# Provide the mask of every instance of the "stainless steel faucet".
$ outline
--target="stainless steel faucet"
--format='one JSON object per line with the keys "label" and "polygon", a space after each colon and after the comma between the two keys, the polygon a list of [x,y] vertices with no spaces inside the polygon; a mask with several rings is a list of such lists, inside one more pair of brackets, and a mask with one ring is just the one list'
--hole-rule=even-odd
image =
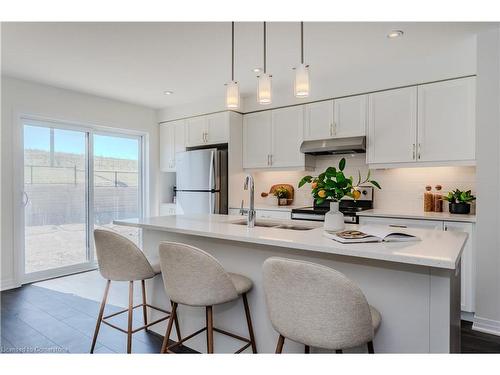
{"label": "stainless steel faucet", "polygon": [[251,175],[247,175],[245,179],[244,188],[245,190],[249,190],[249,206],[247,220],[247,226],[252,229],[255,225],[255,218],[256,214],[254,204],[254,180],[252,176]]}

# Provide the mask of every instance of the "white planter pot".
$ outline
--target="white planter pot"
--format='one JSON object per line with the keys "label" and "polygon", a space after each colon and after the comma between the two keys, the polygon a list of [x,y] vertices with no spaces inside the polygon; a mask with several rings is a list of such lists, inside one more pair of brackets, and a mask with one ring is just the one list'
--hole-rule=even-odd
{"label": "white planter pot", "polygon": [[324,229],[330,231],[341,231],[345,229],[344,216],[339,210],[339,202],[330,202],[330,211],[325,214]]}

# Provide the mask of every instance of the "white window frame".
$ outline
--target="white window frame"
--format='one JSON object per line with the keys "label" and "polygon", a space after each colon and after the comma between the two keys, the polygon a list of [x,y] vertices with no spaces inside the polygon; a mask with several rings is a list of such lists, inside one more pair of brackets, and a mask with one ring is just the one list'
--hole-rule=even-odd
{"label": "white window frame", "polygon": [[[94,247],[91,232],[94,225],[93,204],[94,177],[93,160],[93,134],[114,136],[126,138],[127,137],[139,139],[140,172],[138,193],[139,197],[139,211],[141,217],[149,215],[149,173],[148,169],[149,161],[148,155],[149,145],[149,135],[145,132],[121,128],[117,126],[105,126],[79,122],[63,119],[57,119],[49,117],[17,112],[15,116],[15,126],[13,135],[14,153],[14,186],[13,197],[14,219],[14,263],[16,280],[20,285],[24,284],[77,273],[97,269],[97,262],[94,258]],[[87,190],[88,194],[86,198],[87,214],[87,224],[90,229],[88,236],[87,256],[88,262],[25,274],[25,212],[23,203],[24,181],[24,120],[39,122],[41,126],[53,123],[56,128],[86,132],[87,136],[87,153],[88,157],[87,176]]]}

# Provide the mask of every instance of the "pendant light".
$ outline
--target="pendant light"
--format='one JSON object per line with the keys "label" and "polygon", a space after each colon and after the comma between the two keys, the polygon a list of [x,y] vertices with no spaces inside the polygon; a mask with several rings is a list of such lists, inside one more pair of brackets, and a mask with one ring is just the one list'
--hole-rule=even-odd
{"label": "pendant light", "polygon": [[295,97],[300,98],[305,98],[309,96],[310,92],[309,67],[309,65],[304,64],[304,53],[303,30],[303,22],[301,22],[301,63],[298,67],[294,68],[295,72],[294,93]]}
{"label": "pendant light", "polygon": [[240,95],[239,84],[234,79],[234,22],[232,22],[232,44],[231,51],[232,49],[231,62],[231,82],[226,84],[226,109],[238,109],[240,106]]}
{"label": "pendant light", "polygon": [[263,54],[264,63],[263,66],[263,72],[261,75],[257,76],[258,80],[258,85],[257,100],[259,104],[266,105],[271,103],[271,99],[272,87],[271,80],[272,76],[267,73],[266,58],[266,41],[267,43],[266,36],[266,22],[263,22],[263,32],[264,40],[263,47],[264,45]]}

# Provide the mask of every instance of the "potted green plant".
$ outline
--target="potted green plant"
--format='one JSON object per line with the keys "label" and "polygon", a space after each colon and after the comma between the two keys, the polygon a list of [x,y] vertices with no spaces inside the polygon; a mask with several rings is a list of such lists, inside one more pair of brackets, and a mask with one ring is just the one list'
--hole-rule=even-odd
{"label": "potted green plant", "polygon": [[306,176],[301,179],[299,183],[299,188],[303,186],[307,183],[311,183],[311,193],[318,205],[322,204],[326,201],[330,201],[330,210],[325,216],[324,229],[332,231],[336,231],[343,230],[345,226],[343,214],[339,210],[339,202],[343,197],[348,196],[355,200],[359,198],[361,194],[358,187],[363,184],[369,183],[380,189],[380,185],[375,181],[371,179],[370,171],[369,170],[367,176],[362,182],[361,174],[358,170],[358,180],[356,184],[353,183],[353,177],[346,177],[343,172],[346,165],[346,159],[342,158],[339,162],[338,168],[334,167],[329,167],[319,175],[315,177],[311,176]]}
{"label": "potted green plant", "polygon": [[477,198],[471,194],[471,190],[465,191],[461,191],[457,189],[448,193],[448,195],[443,197],[443,199],[449,202],[449,212],[455,214],[470,214],[470,202],[474,201]]}
{"label": "potted green plant", "polygon": [[278,204],[279,206],[283,206],[288,204],[289,192],[285,187],[279,187],[274,190],[274,196],[276,196],[278,200]]}

